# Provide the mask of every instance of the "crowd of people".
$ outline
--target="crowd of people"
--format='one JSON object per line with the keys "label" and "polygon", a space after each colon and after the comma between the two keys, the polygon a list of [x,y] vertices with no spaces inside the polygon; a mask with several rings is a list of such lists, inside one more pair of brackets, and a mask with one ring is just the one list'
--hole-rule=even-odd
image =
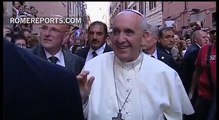
{"label": "crowd of people", "polygon": [[[35,91],[30,87],[37,88],[30,81],[32,81],[30,77],[22,77],[28,69],[28,76],[36,77],[34,80],[38,87],[42,84],[43,89],[46,93],[37,93],[33,101],[29,98],[17,98],[18,101],[24,100],[29,104],[20,103],[26,107],[17,106],[16,110],[20,111],[21,115],[15,114],[13,110],[14,107],[8,104],[16,104],[16,101],[10,100],[14,97],[7,97],[7,102],[5,118],[12,118],[11,114],[24,119],[30,118],[34,116],[39,119],[44,116],[48,119],[52,118],[57,120],[63,116],[63,118],[76,119],[96,120],[164,120],[215,120],[215,110],[216,71],[216,28],[206,30],[199,26],[193,27],[190,31],[185,34],[177,34],[173,27],[163,26],[158,28],[156,25],[148,24],[144,15],[135,10],[127,9],[117,14],[112,23],[112,33],[109,33],[105,23],[98,21],[92,22],[86,30],[76,27],[72,28],[67,24],[43,24],[41,28],[40,40],[35,43],[31,42],[30,31],[26,29],[21,30],[18,34],[14,34],[13,30],[9,28],[4,28],[4,36],[5,40],[4,49],[12,48],[10,42],[22,48],[13,48],[16,56],[10,56],[19,59],[19,55],[21,54],[20,64],[25,64],[23,69],[19,71],[20,77],[16,71],[15,72],[9,71],[14,68],[5,66],[16,61],[8,60],[7,55],[4,61],[4,78],[8,81],[12,73],[19,77],[12,78],[25,91]],[[31,108],[31,104],[38,104],[39,101],[44,105],[49,100],[55,100],[47,106],[36,106],[38,110],[45,109],[40,112]],[[18,83],[20,79],[30,80],[24,86]],[[32,93],[19,91],[19,95],[24,96],[28,96]],[[33,69],[37,59],[41,67],[36,67],[39,71]],[[37,77],[39,81],[50,81],[45,85],[37,82]],[[75,100],[70,101],[65,98],[74,96]],[[69,77],[71,76],[77,82],[71,83]],[[60,71],[60,73],[45,67],[51,67]],[[53,92],[54,86],[62,92]],[[29,63],[24,62],[26,56],[29,60]],[[29,115],[25,116],[23,112],[27,111]],[[53,84],[50,79],[56,79]],[[82,112],[83,116],[77,115],[75,115]],[[60,78],[64,73],[66,77]],[[53,73],[58,78],[53,78]],[[35,59],[33,65],[31,59]],[[37,96],[44,96],[39,98],[38,102]],[[69,108],[68,104],[72,107],[78,108]],[[57,106],[57,109],[51,110]],[[50,96],[48,99],[45,95]],[[68,85],[70,83],[75,85]],[[5,92],[11,92],[10,90]]]}
{"label": "crowd of people", "polygon": [[[13,26],[11,27],[7,26],[3,26],[3,36],[8,40],[12,42],[21,47],[26,48],[31,48],[39,43],[39,37],[33,33],[32,24],[26,24],[16,23],[18,24],[13,24]],[[29,6],[25,4],[21,4],[23,3],[19,1],[14,1],[13,4],[13,17],[16,18],[22,18],[33,17],[37,17],[38,10],[33,6]]]}

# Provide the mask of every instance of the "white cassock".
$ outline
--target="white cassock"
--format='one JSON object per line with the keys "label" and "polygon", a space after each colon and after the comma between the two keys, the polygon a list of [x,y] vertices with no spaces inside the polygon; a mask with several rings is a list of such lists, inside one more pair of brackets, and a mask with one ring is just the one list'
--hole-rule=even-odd
{"label": "white cassock", "polygon": [[[171,68],[162,62],[156,59],[152,58],[148,56],[142,52],[141,53],[137,60],[129,63],[123,63],[115,56],[114,52],[109,52],[98,56],[91,60],[86,63],[83,69],[91,72],[88,77],[93,76],[95,77],[92,87],[88,102],[84,107],[84,114],[87,120],[112,120],[112,117],[116,117],[119,110],[122,106],[125,101],[125,104],[121,111],[122,113],[122,118],[126,120],[164,120],[164,116],[169,120],[182,120],[182,115],[185,114],[187,115],[195,113],[187,95],[180,79],[177,73]],[[126,103],[125,100],[128,94],[131,91],[130,95]]]}

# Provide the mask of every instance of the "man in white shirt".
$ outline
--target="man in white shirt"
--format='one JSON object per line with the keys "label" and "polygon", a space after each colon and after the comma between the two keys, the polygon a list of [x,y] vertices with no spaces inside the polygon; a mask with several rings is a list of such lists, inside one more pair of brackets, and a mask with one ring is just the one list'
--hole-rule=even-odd
{"label": "man in white shirt", "polygon": [[[67,24],[43,24],[41,28],[41,37],[40,44],[32,48],[31,52],[36,55],[50,62],[60,65],[69,69],[75,74],[79,74],[84,65],[84,59],[68,51],[62,49],[62,44],[65,37],[69,34],[70,26]],[[57,15],[55,15],[51,17],[59,18],[63,18],[64,20],[64,17]]]}
{"label": "man in white shirt", "polygon": [[146,36],[144,27],[147,23],[144,17],[140,12],[133,10],[124,10],[116,15],[113,21],[112,28],[113,29],[111,42],[114,52],[109,52],[98,56],[86,63],[81,73],[77,77],[80,87],[84,110],[84,114],[87,120],[122,120],[120,119],[129,120],[164,120],[164,115],[169,120],[182,120],[182,114],[192,114],[194,111],[180,79],[178,75],[174,70],[158,60],[144,54],[141,49],[141,42]]}
{"label": "man in white shirt", "polygon": [[158,27],[153,25],[147,24],[145,27],[145,35],[146,35],[145,39],[142,40],[141,45],[143,52],[148,55],[163,62],[175,70],[176,70],[176,64],[173,58],[165,53],[159,49],[157,49],[157,44],[159,31]]}
{"label": "man in white shirt", "polygon": [[107,52],[112,51],[112,48],[106,44],[106,41],[108,36],[107,27],[105,23],[98,21],[94,21],[96,22],[91,23],[89,27],[88,28],[88,42],[89,46],[81,49],[77,51],[77,55],[86,59],[86,62],[100,54]]}

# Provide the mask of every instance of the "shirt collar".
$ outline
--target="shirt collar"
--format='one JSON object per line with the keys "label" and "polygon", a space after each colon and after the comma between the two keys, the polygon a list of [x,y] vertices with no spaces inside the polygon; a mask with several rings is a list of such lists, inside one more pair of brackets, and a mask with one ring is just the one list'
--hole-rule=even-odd
{"label": "shirt collar", "polygon": [[152,53],[154,54],[149,54],[148,52],[144,52],[148,55],[151,56],[154,56],[157,60],[157,47],[154,52]]}
{"label": "shirt collar", "polygon": [[62,50],[60,48],[60,51],[54,55],[52,55],[47,51],[44,49],[45,53],[47,59],[51,57],[52,56],[54,56],[58,58],[58,61],[62,60],[61,59],[61,57],[63,54]]}
{"label": "shirt collar", "polygon": [[99,49],[95,50],[92,49],[90,46],[89,52],[90,54],[94,51],[97,53],[97,55],[99,55],[103,53],[106,46],[106,43],[102,45]]}
{"label": "shirt collar", "polygon": [[201,47],[198,43],[195,43],[200,49]]}

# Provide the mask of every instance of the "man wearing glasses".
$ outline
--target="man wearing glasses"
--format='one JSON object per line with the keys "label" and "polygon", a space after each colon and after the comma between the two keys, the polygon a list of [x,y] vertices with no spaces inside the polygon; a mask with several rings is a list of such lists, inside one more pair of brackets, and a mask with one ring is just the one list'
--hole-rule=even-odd
{"label": "man wearing glasses", "polygon": [[[40,44],[36,46],[31,50],[33,54],[34,54],[51,62],[65,67],[71,69],[73,73],[78,74],[79,74],[81,70],[84,65],[84,59],[75,55],[70,52],[63,50],[62,47],[63,39],[68,36],[70,28],[71,27],[67,24],[43,24],[41,28],[40,39],[41,37]],[[58,16],[59,18],[62,16]],[[53,17],[58,17],[56,16],[55,16]]]}

